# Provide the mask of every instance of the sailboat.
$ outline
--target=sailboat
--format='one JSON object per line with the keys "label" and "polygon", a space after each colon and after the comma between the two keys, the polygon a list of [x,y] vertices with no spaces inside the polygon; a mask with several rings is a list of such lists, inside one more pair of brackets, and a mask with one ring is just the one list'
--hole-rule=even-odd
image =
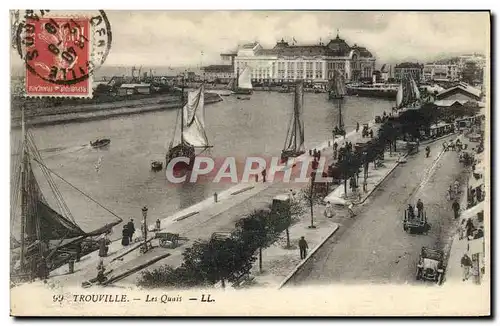
{"label": "sailboat", "polygon": [[305,153],[304,140],[304,123],[302,118],[303,108],[303,97],[304,99],[303,80],[298,80],[295,85],[295,92],[294,96],[293,113],[289,125],[285,141],[284,148],[281,153],[281,162],[286,162],[290,158],[296,157],[301,155]]}
{"label": "sailboat", "polygon": [[419,105],[420,99],[420,92],[418,88],[417,84],[413,78],[404,77],[399,85],[398,90],[396,97],[396,109],[398,110],[405,109],[414,108]]}
{"label": "sailboat", "polygon": [[[11,205],[11,227],[15,224],[20,226],[19,240],[14,238],[11,242],[11,276],[13,282],[33,280],[38,277],[48,277],[48,271],[64,264],[72,258],[71,252],[78,246],[81,250],[80,255],[82,256],[98,249],[97,242],[90,238],[110,232],[113,227],[124,220],[81,191],[45,165],[34,141],[34,137],[24,126],[24,109],[22,115],[22,139],[20,147],[20,158],[15,167]],[[72,215],[52,177],[54,175],[86,197],[106,210],[118,219],[90,232],[86,232],[80,228]],[[46,197],[39,184],[40,179],[36,177],[35,171],[41,171],[51,191],[52,197]],[[12,238],[14,232],[10,232]]]}
{"label": "sailboat", "polygon": [[329,98],[330,99],[343,99],[344,97],[347,93],[345,83],[345,79],[343,75],[337,70],[335,70],[332,78],[329,82],[328,88]]}
{"label": "sailboat", "polygon": [[344,76],[337,70],[335,69],[333,77],[330,81],[329,94],[329,99],[332,99],[336,105],[339,111],[338,125],[334,128],[333,132],[334,138],[338,135],[345,136],[345,130],[343,121],[342,116],[342,106],[344,101],[344,97],[346,94],[346,90]]}
{"label": "sailboat", "polygon": [[[192,165],[196,156],[196,148],[200,148],[205,150],[214,146],[210,146],[208,140],[205,130],[204,103],[204,83],[197,90],[188,92],[188,102],[178,111],[180,116],[180,140],[178,144],[174,146],[176,135],[177,127],[177,123],[174,132],[174,136],[171,142],[170,142],[168,151],[166,155],[166,167],[174,158],[181,157],[187,157],[189,160],[189,164],[182,166],[185,168],[192,168]],[[184,86],[182,92],[182,102],[184,102]]]}
{"label": "sailboat", "polygon": [[[253,93],[253,89],[251,81],[251,72],[250,67],[246,66],[240,74],[238,69],[238,72],[236,80],[236,84],[234,85],[233,94],[242,95],[250,95]],[[246,99],[248,98],[240,97],[240,99]]]}

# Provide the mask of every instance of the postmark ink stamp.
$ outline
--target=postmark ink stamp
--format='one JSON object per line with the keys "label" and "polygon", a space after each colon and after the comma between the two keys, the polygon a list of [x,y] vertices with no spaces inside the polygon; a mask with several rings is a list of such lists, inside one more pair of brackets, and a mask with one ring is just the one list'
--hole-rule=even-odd
{"label": "postmark ink stamp", "polygon": [[94,71],[100,67],[105,60],[111,47],[111,28],[104,11],[87,15],[65,15],[58,12],[26,10],[23,23],[17,22],[16,47],[25,64],[26,71],[25,80],[25,96],[81,97],[92,97],[92,78]]}

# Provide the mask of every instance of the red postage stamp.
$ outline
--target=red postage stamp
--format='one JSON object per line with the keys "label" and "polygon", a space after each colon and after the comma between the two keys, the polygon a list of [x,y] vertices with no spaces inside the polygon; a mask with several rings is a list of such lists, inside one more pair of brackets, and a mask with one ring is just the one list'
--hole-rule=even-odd
{"label": "red postage stamp", "polygon": [[26,52],[26,77],[25,82],[26,96],[71,96],[83,97],[88,96],[92,89],[88,63],[91,55],[91,28],[89,18],[47,18],[31,19],[27,25],[25,38]]}

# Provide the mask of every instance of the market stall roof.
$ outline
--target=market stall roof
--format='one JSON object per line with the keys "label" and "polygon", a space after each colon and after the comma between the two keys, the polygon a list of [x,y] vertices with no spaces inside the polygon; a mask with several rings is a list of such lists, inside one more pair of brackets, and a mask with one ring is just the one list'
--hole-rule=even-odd
{"label": "market stall roof", "polygon": [[462,220],[467,220],[467,219],[475,217],[479,213],[483,211],[484,211],[484,202],[481,202],[476,205],[462,212],[461,217]]}

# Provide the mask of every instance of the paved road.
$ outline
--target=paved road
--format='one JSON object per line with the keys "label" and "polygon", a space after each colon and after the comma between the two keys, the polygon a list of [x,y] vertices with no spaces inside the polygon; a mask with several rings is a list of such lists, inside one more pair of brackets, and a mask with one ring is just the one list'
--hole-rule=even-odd
{"label": "paved road", "polygon": [[[454,180],[462,178],[461,169],[456,152],[445,152],[435,164],[435,168],[431,169],[434,159],[425,157],[423,150],[413,157],[404,165],[397,168],[374,193],[367,203],[359,208],[358,215],[352,220],[336,221],[342,225],[336,235],[330,239],[291,281],[289,285],[321,284],[340,283],[344,284],[365,282],[370,283],[416,283],[414,275],[419,252],[422,246],[446,249],[447,242],[455,228],[455,222],[452,217],[451,202],[447,201],[445,194],[448,187]],[[428,235],[410,235],[403,231],[402,218],[405,208],[410,201],[413,205],[419,197],[423,200],[429,221],[432,227]],[[431,145],[431,156],[436,158],[444,139]]]}

